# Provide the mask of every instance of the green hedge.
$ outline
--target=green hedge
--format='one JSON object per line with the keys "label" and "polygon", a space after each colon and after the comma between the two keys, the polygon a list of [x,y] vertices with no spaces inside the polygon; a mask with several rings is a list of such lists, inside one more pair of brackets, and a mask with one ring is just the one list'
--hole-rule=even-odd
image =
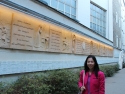
{"label": "green hedge", "polygon": [[114,75],[113,74],[119,70],[119,68],[118,64],[114,64],[116,65],[106,65],[100,66],[100,70],[103,71],[106,77],[110,77]]}
{"label": "green hedge", "polygon": [[[0,93],[3,94],[77,94],[78,90],[78,88],[77,84],[79,76],[79,72],[81,71],[81,68],[78,68],[78,69],[74,71],[75,70],[70,70],[66,69],[62,70],[57,70],[45,72],[38,75],[34,74],[35,75],[25,75],[20,78],[15,82],[7,85],[5,85],[5,83],[0,82]],[[108,76],[112,76],[117,70],[118,72],[118,65],[110,65],[106,66],[100,66],[100,69],[105,73],[106,77]]]}

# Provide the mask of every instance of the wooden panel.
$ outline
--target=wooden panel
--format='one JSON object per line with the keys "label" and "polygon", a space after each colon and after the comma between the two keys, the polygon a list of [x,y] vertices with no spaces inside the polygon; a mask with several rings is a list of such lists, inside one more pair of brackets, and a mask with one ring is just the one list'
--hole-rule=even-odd
{"label": "wooden panel", "polygon": [[54,52],[61,52],[61,44],[62,32],[58,30],[59,31],[52,29],[50,29],[50,40],[49,47],[49,51]]}

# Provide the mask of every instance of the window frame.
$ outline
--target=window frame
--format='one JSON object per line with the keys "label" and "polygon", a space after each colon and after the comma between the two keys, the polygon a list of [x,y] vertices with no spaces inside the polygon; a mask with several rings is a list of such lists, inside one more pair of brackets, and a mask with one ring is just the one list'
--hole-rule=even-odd
{"label": "window frame", "polygon": [[[94,31],[103,36],[106,37],[106,16],[105,18],[106,14],[106,11],[96,5],[92,3],[89,4],[91,4],[90,7],[90,29],[94,30]],[[95,26],[92,25],[95,24]]]}
{"label": "window frame", "polygon": [[[76,19],[76,13],[77,9],[76,8],[77,0],[70,0],[70,3],[66,3],[65,0],[54,0],[57,1],[57,6],[56,7],[52,6],[52,0],[49,0],[49,4],[48,5],[53,8],[54,8],[67,16],[71,18]],[[63,11],[59,9],[59,3],[61,3],[65,6],[64,7]],[[70,10],[69,14],[66,10],[66,6],[69,6]],[[75,2],[75,6],[73,6],[72,1]],[[72,8],[75,9],[73,11],[76,10],[74,11],[76,12],[72,13]],[[68,13],[69,15],[70,16],[67,15]],[[47,1],[47,3],[48,3],[48,2]]]}

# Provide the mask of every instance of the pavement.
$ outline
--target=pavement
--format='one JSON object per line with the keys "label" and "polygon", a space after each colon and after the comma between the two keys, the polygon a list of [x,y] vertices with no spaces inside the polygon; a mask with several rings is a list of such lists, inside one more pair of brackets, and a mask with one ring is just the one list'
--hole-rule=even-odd
{"label": "pavement", "polygon": [[125,94],[125,68],[122,69],[118,71],[118,72],[113,75],[115,76],[110,77],[106,77],[105,90],[105,94]]}

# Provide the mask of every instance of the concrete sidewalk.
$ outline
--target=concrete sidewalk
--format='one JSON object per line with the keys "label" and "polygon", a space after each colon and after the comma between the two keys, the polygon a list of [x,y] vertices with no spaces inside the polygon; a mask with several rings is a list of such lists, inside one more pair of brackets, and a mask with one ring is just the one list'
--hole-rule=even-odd
{"label": "concrete sidewalk", "polygon": [[115,73],[113,77],[108,77],[107,76],[105,85],[106,91],[105,89],[106,93],[104,94],[125,94],[125,68],[121,70],[120,70],[116,73]]}

